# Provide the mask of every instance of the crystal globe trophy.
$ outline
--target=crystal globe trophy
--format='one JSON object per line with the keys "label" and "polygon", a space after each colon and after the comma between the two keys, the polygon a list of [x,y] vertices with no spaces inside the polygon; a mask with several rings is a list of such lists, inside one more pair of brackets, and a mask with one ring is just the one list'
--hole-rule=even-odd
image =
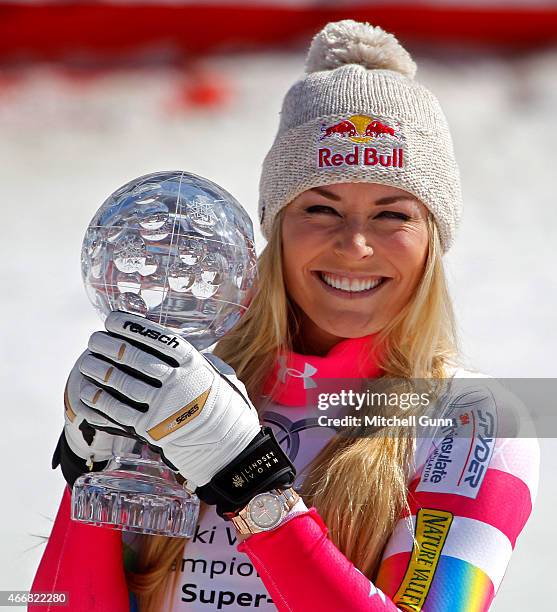
{"label": "crystal globe trophy", "polygon": [[[251,218],[228,192],[207,179],[182,171],[152,173],[131,181],[112,194],[99,209],[88,227],[83,243],[81,257],[82,276],[89,299],[103,320],[111,311],[120,310],[143,316],[172,330],[200,350],[207,349],[232,328],[247,307],[248,296],[256,276],[256,259]],[[181,537],[192,537],[199,510],[199,499],[178,482],[175,475],[145,443],[115,435],[112,458],[104,471],[87,473],[76,480],[72,496],[72,519],[141,533]]]}

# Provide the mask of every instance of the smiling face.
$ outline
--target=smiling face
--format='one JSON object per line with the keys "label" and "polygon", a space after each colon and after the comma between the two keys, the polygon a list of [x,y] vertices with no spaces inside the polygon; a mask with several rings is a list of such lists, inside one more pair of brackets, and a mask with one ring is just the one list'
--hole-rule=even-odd
{"label": "smiling face", "polygon": [[284,211],[282,227],[283,265],[287,293],[302,312],[301,337],[297,339],[298,349],[316,354],[324,354],[341,339],[362,337],[379,331],[391,321],[408,302],[422,277],[428,250],[427,208],[412,195],[398,188],[372,183],[342,183],[307,190],[294,199]]}

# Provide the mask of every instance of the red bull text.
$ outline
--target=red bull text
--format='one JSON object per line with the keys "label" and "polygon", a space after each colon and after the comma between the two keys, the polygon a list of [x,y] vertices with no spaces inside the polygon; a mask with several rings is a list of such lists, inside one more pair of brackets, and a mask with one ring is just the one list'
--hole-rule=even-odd
{"label": "red bull text", "polygon": [[404,161],[403,148],[394,148],[390,150],[390,153],[380,152],[374,147],[364,147],[354,146],[352,151],[345,154],[338,152],[334,152],[328,147],[319,148],[318,153],[318,168],[346,166],[377,166],[402,168]]}

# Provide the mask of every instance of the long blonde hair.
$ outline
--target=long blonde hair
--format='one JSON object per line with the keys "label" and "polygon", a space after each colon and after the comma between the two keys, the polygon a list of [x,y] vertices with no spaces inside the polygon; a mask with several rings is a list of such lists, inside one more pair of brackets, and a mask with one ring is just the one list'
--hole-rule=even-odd
{"label": "long blonde hair", "polygon": [[[365,437],[335,436],[315,458],[302,486],[302,494],[308,506],[315,505],[328,527],[331,540],[370,580],[375,578],[382,551],[406,505],[408,467],[414,450],[414,440],[411,429],[395,427],[377,436]],[[428,219],[429,248],[422,278],[414,294],[404,308],[376,337],[376,344],[382,347],[379,364],[385,377],[408,379],[446,378],[456,361],[458,353],[455,319],[446,281],[438,231],[430,213]],[[263,382],[281,352],[291,350],[299,329],[297,309],[286,293],[282,264],[282,210],[275,220],[271,237],[258,260],[259,281],[257,290],[249,307],[233,330],[216,344],[214,353],[233,367],[254,402],[259,396]],[[130,589],[139,595],[141,612],[159,612],[165,592],[175,587],[185,543],[169,538],[149,536],[144,539],[138,572],[127,576]],[[177,567],[174,573],[170,571],[174,563]]]}

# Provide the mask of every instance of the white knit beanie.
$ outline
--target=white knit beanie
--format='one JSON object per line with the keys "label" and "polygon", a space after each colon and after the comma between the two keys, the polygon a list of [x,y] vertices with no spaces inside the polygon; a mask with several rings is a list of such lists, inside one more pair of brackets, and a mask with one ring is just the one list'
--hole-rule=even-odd
{"label": "white knit beanie", "polygon": [[431,212],[437,224],[444,253],[452,245],[462,206],[459,174],[447,122],[438,102],[431,92],[413,80],[417,68],[410,55],[391,34],[365,23],[344,20],[329,24],[313,38],[306,61],[306,75],[291,87],[284,99],[277,136],[264,161],[260,183],[259,217],[263,234],[268,240],[276,214],[302,192],[314,187],[337,183],[366,182],[388,185],[413,193]]}

